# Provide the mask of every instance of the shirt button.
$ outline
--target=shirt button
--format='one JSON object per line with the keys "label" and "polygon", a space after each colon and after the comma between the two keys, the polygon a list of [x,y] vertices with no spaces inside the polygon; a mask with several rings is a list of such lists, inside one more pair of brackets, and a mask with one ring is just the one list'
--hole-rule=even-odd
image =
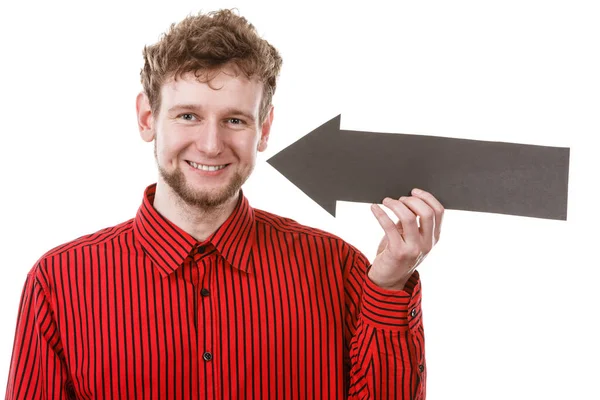
{"label": "shirt button", "polygon": [[205,246],[199,246],[197,249],[200,254],[204,253],[206,249]]}
{"label": "shirt button", "polygon": [[213,358],[213,355],[209,352],[205,352],[203,355],[203,359],[208,362],[209,360],[210,362]]}
{"label": "shirt button", "polygon": [[205,297],[209,296],[210,293],[208,289],[204,288],[200,290],[202,291],[200,292],[203,297]]}
{"label": "shirt button", "polygon": [[421,373],[424,372],[424,365],[420,364],[418,368]]}
{"label": "shirt button", "polygon": [[417,315],[417,311],[416,309],[412,309],[411,313],[410,314],[412,318],[413,316],[413,318]]}

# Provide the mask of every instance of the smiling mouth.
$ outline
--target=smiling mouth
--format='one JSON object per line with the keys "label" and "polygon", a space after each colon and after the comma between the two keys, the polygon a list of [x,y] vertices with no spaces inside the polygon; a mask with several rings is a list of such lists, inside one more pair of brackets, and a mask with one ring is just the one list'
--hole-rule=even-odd
{"label": "smiling mouth", "polygon": [[194,168],[199,170],[206,171],[217,171],[222,169],[229,165],[230,164],[218,165],[208,165],[198,164],[194,162],[190,161],[187,161],[188,164]]}

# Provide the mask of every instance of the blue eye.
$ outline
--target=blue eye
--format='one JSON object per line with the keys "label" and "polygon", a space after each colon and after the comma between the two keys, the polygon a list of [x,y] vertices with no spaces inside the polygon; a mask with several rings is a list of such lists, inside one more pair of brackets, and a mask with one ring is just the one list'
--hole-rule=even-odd
{"label": "blue eye", "polygon": [[185,113],[180,116],[181,117],[185,120],[189,121],[193,119],[191,118],[195,118],[195,116],[194,115],[189,113]]}

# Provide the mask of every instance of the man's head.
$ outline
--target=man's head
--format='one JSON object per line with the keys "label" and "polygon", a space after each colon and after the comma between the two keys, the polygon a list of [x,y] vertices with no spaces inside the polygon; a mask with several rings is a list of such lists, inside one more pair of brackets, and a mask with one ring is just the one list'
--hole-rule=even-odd
{"label": "man's head", "polygon": [[257,151],[265,150],[273,115],[271,102],[282,61],[276,49],[260,37],[248,21],[229,10],[189,16],[179,23],[171,25],[170,30],[155,44],[144,49],[145,64],[141,72],[143,91],[137,98],[138,121],[142,138],[147,141],[155,140],[155,153],[161,178],[177,196],[190,205],[206,208],[220,205],[236,194],[253,169]]}
{"label": "man's head", "polygon": [[[261,122],[266,118],[276,87],[276,81],[281,68],[282,60],[276,49],[266,41],[259,37],[253,25],[243,17],[236,15],[232,10],[222,10],[194,16],[189,16],[177,24],[172,24],[169,31],[162,36],[160,41],[153,45],[145,47],[143,53],[145,64],[141,72],[141,80],[144,91],[148,97],[153,113],[157,114],[161,103],[160,91],[163,84],[172,77],[178,78],[183,74],[189,72],[194,73],[213,72],[228,63],[234,63],[247,78],[257,78],[263,85],[264,89],[259,117]],[[210,79],[210,74],[204,77]]]}

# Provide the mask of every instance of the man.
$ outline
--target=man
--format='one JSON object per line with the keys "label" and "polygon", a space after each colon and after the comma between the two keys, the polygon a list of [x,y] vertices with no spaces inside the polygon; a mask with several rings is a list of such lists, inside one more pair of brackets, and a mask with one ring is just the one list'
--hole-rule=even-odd
{"label": "man", "polygon": [[145,63],[141,75],[143,90],[135,101],[142,140],[153,142],[159,173],[158,182],[147,188],[135,218],[59,246],[41,257],[28,275],[21,300],[6,397],[10,399],[383,399],[424,399],[426,376],[419,276],[415,269],[438,240],[444,208],[430,193],[414,190],[412,196],[382,202],[399,217],[397,225],[375,204],[371,209],[386,233],[372,265],[361,252],[333,235],[251,207],[240,189],[255,165],[257,152],[266,150],[274,114],[271,101],[282,62],[278,52],[257,35],[252,25],[229,10],[189,17],[173,27],[158,43],[144,50]]}

